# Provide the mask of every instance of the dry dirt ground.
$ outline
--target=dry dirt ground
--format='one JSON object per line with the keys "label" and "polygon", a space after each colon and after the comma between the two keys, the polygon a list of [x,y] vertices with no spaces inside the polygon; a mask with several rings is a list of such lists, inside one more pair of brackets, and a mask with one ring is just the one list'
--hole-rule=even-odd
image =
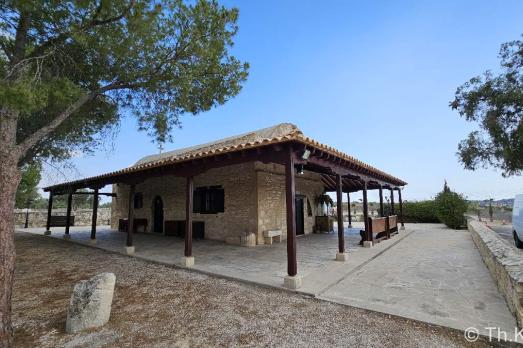
{"label": "dry dirt ground", "polygon": [[[330,303],[275,289],[270,289],[212,277],[147,262],[59,240],[26,233],[16,233],[17,257],[16,276],[13,298],[13,318],[15,329],[15,347],[100,347],[104,346],[143,347],[244,346],[284,346],[425,347],[490,346],[485,339],[473,344],[465,342],[463,332],[370,311]],[[64,332],[66,312],[73,285],[80,280],[104,271],[114,272],[117,280],[110,322],[102,328],[71,335]]]}

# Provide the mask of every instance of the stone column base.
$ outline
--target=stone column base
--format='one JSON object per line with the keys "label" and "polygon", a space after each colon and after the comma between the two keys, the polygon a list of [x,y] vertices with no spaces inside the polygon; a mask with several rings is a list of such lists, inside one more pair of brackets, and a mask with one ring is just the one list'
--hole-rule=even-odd
{"label": "stone column base", "polygon": [[193,256],[187,257],[183,256],[181,261],[182,265],[186,267],[190,267],[194,266],[195,262],[195,258]]}
{"label": "stone column base", "polygon": [[50,230],[46,230],[45,232],[44,230],[44,235],[49,236],[47,235],[51,235],[51,231]]}
{"label": "stone column base", "polygon": [[373,246],[373,242],[371,241],[364,241],[363,243],[363,247],[369,248]]}
{"label": "stone column base", "polygon": [[63,237],[65,239],[70,239],[71,238],[70,234],[64,234]]}
{"label": "stone column base", "polygon": [[405,230],[405,226],[401,226],[400,229],[401,230]]}
{"label": "stone column base", "polygon": [[96,239],[90,239],[89,242],[89,244],[94,245],[96,244]]}
{"label": "stone column base", "polygon": [[124,249],[124,254],[131,255],[135,253],[135,247],[133,246],[125,246]]}
{"label": "stone column base", "polygon": [[284,287],[291,289],[297,289],[301,287],[302,285],[302,277],[298,275],[294,276],[290,276],[288,275],[284,277]]}
{"label": "stone column base", "polygon": [[337,252],[336,257],[336,261],[347,261],[348,259],[348,254],[346,252],[342,252],[344,253]]}

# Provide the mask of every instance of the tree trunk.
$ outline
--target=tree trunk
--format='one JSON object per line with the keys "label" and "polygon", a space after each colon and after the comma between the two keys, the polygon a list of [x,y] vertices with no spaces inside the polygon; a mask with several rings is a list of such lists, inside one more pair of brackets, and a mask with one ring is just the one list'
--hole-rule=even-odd
{"label": "tree trunk", "polygon": [[11,320],[11,299],[14,274],[15,262],[14,227],[14,212],[16,192],[21,176],[18,166],[18,152],[16,146],[16,118],[3,112],[0,112],[1,119],[0,122],[0,348],[11,346],[13,341],[13,330]]}

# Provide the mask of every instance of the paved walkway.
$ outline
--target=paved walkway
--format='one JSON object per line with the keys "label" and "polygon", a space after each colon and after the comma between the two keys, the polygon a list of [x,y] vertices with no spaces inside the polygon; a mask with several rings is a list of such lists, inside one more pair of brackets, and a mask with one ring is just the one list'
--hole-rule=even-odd
{"label": "paved walkway", "polygon": [[438,324],[464,330],[472,326],[487,334],[486,327],[498,327],[512,335],[516,323],[490,275],[467,230],[454,231],[437,224],[431,225],[427,224],[409,228],[413,232],[396,245],[347,276],[341,281],[320,293],[318,297],[332,301]]}
{"label": "paved walkway", "polygon": [[[454,231],[437,224],[410,225],[398,235],[371,248],[364,248],[357,246],[359,228],[346,229],[346,243],[350,259],[346,262],[334,261],[337,248],[337,234],[316,234],[299,237],[297,248],[299,273],[303,278],[303,286],[299,291],[325,300],[402,316],[463,330],[472,326],[487,334],[486,327],[498,327],[510,333],[514,331],[515,322],[473,243],[468,231]],[[219,242],[195,240],[192,245],[196,263],[194,268],[200,271],[281,288],[286,272],[286,243],[251,248],[227,245]],[[183,252],[183,239],[147,234],[135,234],[136,257],[179,266]],[[112,231],[105,227],[98,230],[96,247],[122,253],[125,240],[125,233]],[[90,234],[87,227],[73,227],[71,231],[72,241],[88,244]],[[54,228],[52,237],[60,238],[63,234],[63,228]],[[43,233],[43,229],[29,229],[30,233]]]}

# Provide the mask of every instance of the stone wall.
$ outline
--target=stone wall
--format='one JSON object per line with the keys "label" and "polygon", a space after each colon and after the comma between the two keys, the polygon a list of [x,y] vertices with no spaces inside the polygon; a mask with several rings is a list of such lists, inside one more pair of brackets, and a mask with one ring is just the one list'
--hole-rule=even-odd
{"label": "stone wall", "polygon": [[[278,164],[264,164],[257,162],[255,167],[257,182],[257,195],[258,227],[257,238],[258,244],[263,243],[263,231],[278,229],[282,231],[284,241],[287,235],[286,226],[285,167]],[[319,214],[319,206],[315,203],[317,197],[323,193],[324,189],[319,174],[306,172],[302,175],[296,175],[296,195],[300,195],[304,196],[303,204],[304,218],[304,230],[306,234],[313,232],[315,216]],[[312,215],[308,216],[308,204],[310,204]]]}
{"label": "stone wall", "polygon": [[[256,193],[255,188],[254,163],[246,163],[221,168],[213,169],[194,177],[194,187],[222,185],[224,192],[224,212],[215,214],[193,214],[193,221],[205,221],[205,239],[227,241],[239,245],[241,236],[256,232],[257,228]],[[136,192],[143,194],[143,207],[134,211],[135,218],[146,218],[148,222],[147,232],[152,232],[153,210],[153,201],[156,196],[162,197],[164,211],[164,220],[185,220],[186,178],[166,175],[161,177],[151,178],[141,183],[136,185]],[[129,190],[129,185],[113,185],[113,191],[117,193],[117,197],[113,198],[112,228],[116,229],[118,225],[118,220],[127,218]]]}
{"label": "stone wall", "polygon": [[495,281],[500,292],[505,298],[509,308],[516,318],[519,327],[523,328],[523,259],[518,251],[501,239],[499,235],[480,222],[475,220],[468,220],[468,228],[477,247],[492,276]]}
{"label": "stone wall", "polygon": [[[47,209],[15,209],[14,213],[15,217],[15,225],[18,227],[25,227],[26,215],[28,211],[28,227],[45,227],[47,220]],[[75,216],[75,226],[90,226],[92,221],[92,209],[78,209],[72,211],[72,215]],[[97,225],[108,225],[111,220],[111,208],[98,208],[97,221]],[[66,215],[66,208],[61,209],[52,209],[52,215]]]}
{"label": "stone wall", "polygon": [[[250,162],[221,168],[213,169],[194,177],[194,187],[221,185],[224,190],[224,200],[225,208],[223,213],[213,214],[193,214],[193,221],[205,221],[205,238],[223,241],[233,244],[240,244],[243,237],[254,233],[257,244],[263,244],[263,230],[282,229],[283,239],[286,239],[286,216],[284,167],[280,165],[264,164],[257,162]],[[185,178],[166,175],[161,177],[151,178],[141,183],[136,185],[136,192],[143,194],[143,207],[134,211],[135,218],[145,218],[148,222],[147,232],[152,232],[153,210],[153,202],[156,196],[160,196],[163,202],[164,210],[164,220],[185,220],[185,198],[186,182]],[[304,203],[304,221],[305,233],[313,233],[314,219],[319,209],[315,203],[316,197],[323,193],[323,185],[318,174],[311,173],[296,176],[296,194],[305,196]],[[113,192],[117,193],[117,197],[113,197],[113,209],[111,225],[113,229],[118,228],[118,219],[127,219],[128,209],[129,186],[124,184],[113,185]],[[308,215],[307,199],[311,207],[311,216]]]}

